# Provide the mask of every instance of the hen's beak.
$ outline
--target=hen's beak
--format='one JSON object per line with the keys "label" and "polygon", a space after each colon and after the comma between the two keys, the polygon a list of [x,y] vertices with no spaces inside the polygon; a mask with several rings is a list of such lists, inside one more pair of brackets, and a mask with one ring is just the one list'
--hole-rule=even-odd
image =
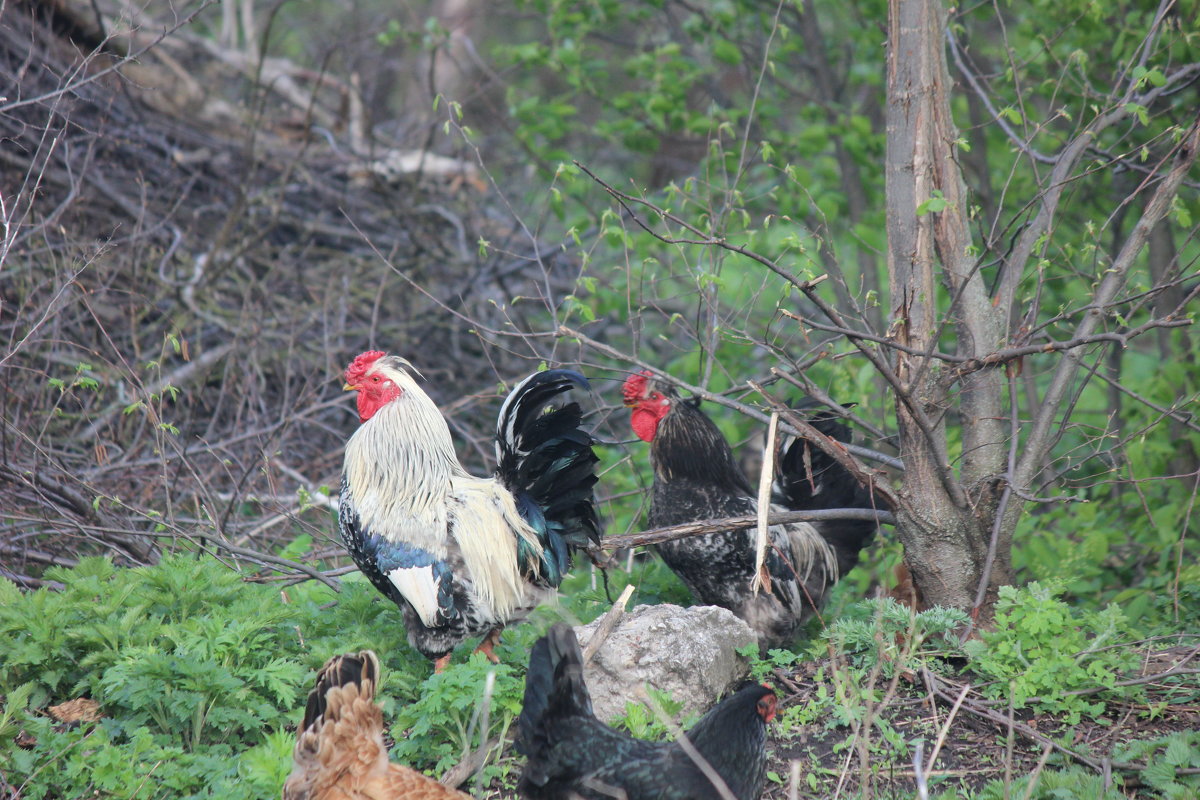
{"label": "hen's beak", "polygon": [[355,386],[348,383],[343,384],[343,391],[355,391],[358,387]]}

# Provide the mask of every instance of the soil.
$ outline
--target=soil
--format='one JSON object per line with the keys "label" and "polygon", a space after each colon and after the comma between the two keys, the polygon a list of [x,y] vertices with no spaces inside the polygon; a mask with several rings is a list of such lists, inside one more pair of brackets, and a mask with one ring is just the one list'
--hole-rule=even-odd
{"label": "soil", "polygon": [[[851,726],[828,719],[806,722],[787,730],[776,724],[770,743],[770,768],[783,782],[769,784],[764,797],[781,800],[789,797],[787,785],[795,762],[801,775],[799,797],[855,796],[866,779],[874,797],[915,797],[917,784],[913,763],[916,743],[921,741],[925,765],[933,748],[938,747],[935,768],[928,776],[931,792],[957,787],[975,792],[991,781],[1029,774],[1045,759],[1047,770],[1077,765],[1102,775],[1107,769],[1115,786],[1129,797],[1147,796],[1137,768],[1146,765],[1113,763],[1111,757],[1114,747],[1132,740],[1150,740],[1183,731],[1200,731],[1200,683],[1195,666],[1195,645],[1148,652],[1141,677],[1160,675],[1173,667],[1182,674],[1147,682],[1144,703],[1109,702],[1101,716],[1086,717],[1072,726],[1059,717],[1019,710],[1013,714],[1010,731],[1008,709],[989,704],[975,691],[968,691],[956,712],[954,702],[973,677],[968,673],[953,681],[929,675],[901,675],[892,688],[882,677],[877,681],[878,695],[888,698],[871,710],[877,721],[867,737],[859,737]],[[806,706],[819,696],[836,696],[837,686],[827,677],[835,671],[830,661],[805,663],[791,673],[776,673],[776,687],[781,696],[780,719],[786,719],[789,709]],[[887,738],[882,731],[890,728],[896,734]]]}

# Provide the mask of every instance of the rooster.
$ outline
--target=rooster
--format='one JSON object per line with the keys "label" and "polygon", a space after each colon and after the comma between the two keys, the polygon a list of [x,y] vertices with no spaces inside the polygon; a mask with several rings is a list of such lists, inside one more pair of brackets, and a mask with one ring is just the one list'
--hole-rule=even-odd
{"label": "rooster", "polygon": [[[731,795],[738,800],[756,800],[761,796],[766,770],[766,726],[776,714],[777,698],[770,686],[749,684],[714,707],[684,735],[687,740],[656,743],[633,738],[607,726],[594,716],[583,676],[582,656],[573,629],[559,622],[535,644],[530,657],[522,712],[519,718],[517,748],[528,760],[519,780],[518,791],[530,800],[563,800],[617,798],[628,800],[721,800]],[[716,788],[719,781],[730,795]]]}
{"label": "rooster", "polygon": [[329,659],[319,672],[315,687],[310,693],[295,747],[293,771],[283,787],[282,800],[467,800],[469,796],[453,790],[413,769],[389,762],[384,742],[382,712],[374,700],[379,678],[379,662],[374,652],[365,650],[355,654],[340,655]]}
{"label": "rooster", "polygon": [[[860,549],[870,541],[877,526],[874,522],[844,520],[771,526],[765,567],[770,579],[758,593],[750,587],[755,576],[755,531],[726,531],[679,539],[657,545],[658,553],[701,603],[728,608],[755,629],[761,649],[784,646],[794,639],[799,628],[823,602],[831,586],[857,563]],[[735,459],[727,440],[694,401],[682,400],[675,389],[644,372],[629,376],[623,387],[624,402],[631,410],[631,426],[638,437],[650,444],[654,477],[648,524],[656,528],[704,520],[757,514],[757,496]],[[873,496],[828,455],[799,438],[785,450],[773,487],[775,511],[873,507]],[[843,441],[849,440],[849,429],[826,412],[812,421],[821,432]]]}
{"label": "rooster", "polygon": [[407,360],[375,350],[358,355],[345,371],[346,390],[355,390],[361,425],[346,444],[339,508],[339,533],[355,562],[377,589],[401,608],[410,643],[442,670],[448,665],[452,648],[468,637],[485,635],[478,649],[496,662],[493,650],[504,624],[521,619],[554,593],[569,568],[572,551],[600,541],[599,521],[592,501],[596,462],[591,436],[580,427],[582,412],[577,402],[557,405],[554,400],[574,386],[589,388],[584,376],[562,368],[534,373],[513,389],[500,409],[495,439],[497,466],[494,477],[480,478],[468,474],[456,457],[448,425],[433,402],[416,383]]}

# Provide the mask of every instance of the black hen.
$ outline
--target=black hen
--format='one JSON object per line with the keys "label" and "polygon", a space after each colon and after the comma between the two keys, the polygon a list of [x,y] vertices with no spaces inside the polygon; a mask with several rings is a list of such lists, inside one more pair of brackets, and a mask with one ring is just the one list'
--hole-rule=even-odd
{"label": "black hen", "polygon": [[[790,644],[800,626],[823,603],[830,587],[858,562],[859,552],[869,541],[877,527],[874,522],[838,520],[810,524],[804,522],[772,526],[765,565],[770,586],[756,594],[750,586],[755,574],[755,531],[751,529],[694,536],[660,544],[657,551],[701,603],[721,606],[734,612],[756,630],[762,649]],[[654,528],[757,513],[757,494],[736,462],[727,440],[694,401],[682,400],[674,389],[644,373],[632,375],[624,384],[624,401],[632,409],[631,424],[637,436],[650,443],[654,478],[648,524]],[[872,507],[871,497],[843,468],[817,448],[802,439],[792,443],[781,460],[773,506],[779,511]],[[848,428],[827,416],[817,420],[819,428],[841,440],[848,437]]]}
{"label": "black hen", "polygon": [[594,716],[583,676],[582,656],[572,628],[559,622],[534,645],[527,674],[524,704],[519,720],[518,750],[529,758],[517,787],[523,796],[532,800],[604,799],[647,800],[722,800],[713,778],[722,782],[737,800],[756,800],[761,796],[766,768],[766,726],[775,716],[777,698],[771,688],[758,684],[746,686],[714,707],[685,734],[691,748],[686,749],[679,741],[655,743],[633,738],[602,723]]}

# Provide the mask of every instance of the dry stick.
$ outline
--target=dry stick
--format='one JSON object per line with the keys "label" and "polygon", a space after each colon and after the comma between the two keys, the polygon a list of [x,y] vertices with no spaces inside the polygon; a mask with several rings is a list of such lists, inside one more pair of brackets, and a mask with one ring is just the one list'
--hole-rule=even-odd
{"label": "dry stick", "polygon": [[[756,514],[736,517],[705,520],[628,534],[620,534],[603,538],[599,548],[606,550],[617,550],[631,547],[657,544],[695,536],[725,531],[749,529],[755,526],[759,520]],[[771,525],[787,524],[800,521],[810,522],[834,520],[873,520],[883,524],[895,524],[895,517],[890,512],[856,508],[805,511],[775,512],[770,514],[767,521]]]}
{"label": "dry stick", "polygon": [[756,513],[757,517],[757,534],[755,544],[755,564],[754,575],[751,582],[751,590],[756,596],[764,586],[769,594],[772,590],[769,579],[765,574],[765,560],[769,536],[769,525],[767,521],[771,507],[770,501],[773,479],[775,472],[776,442],[779,416],[778,412],[772,412],[770,419],[764,449],[763,460],[760,474]]}
{"label": "dry stick", "polygon": [[[244,580],[251,583],[284,583],[284,588],[310,580],[315,579],[305,573],[297,573],[295,574],[287,574],[252,576],[247,576]],[[358,571],[358,567],[353,564],[332,569],[319,571],[319,573],[327,578],[334,578],[353,573]]]}
{"label": "dry stick", "polygon": [[[961,707],[978,716],[1002,726],[1011,725],[1022,734],[1046,746],[1057,750],[1083,763],[1099,772],[1103,771],[1102,764],[1098,761],[1061,745],[1027,725],[1013,720],[1009,717],[973,703],[964,700]],[[953,703],[959,701],[939,686],[943,684],[948,685],[939,677],[930,672],[930,681],[936,695],[946,701]]]}
{"label": "dry stick", "polygon": [[480,749],[471,751],[464,759],[449,770],[439,779],[439,783],[452,788],[459,788],[474,772],[485,764],[489,753],[501,743],[498,738],[488,739]]}
{"label": "dry stick", "polygon": [[287,567],[304,574],[309,578],[318,580],[336,592],[341,592],[340,582],[323,572],[297,562],[284,558],[242,547],[211,537],[208,540],[209,547],[200,545],[203,550],[214,549],[223,550],[234,556],[253,563],[257,563],[265,567]]}
{"label": "dry stick", "polygon": [[1052,748],[1051,743],[1047,742],[1043,748],[1042,754],[1035,768],[1031,774],[1029,782],[1025,793],[1024,800],[1030,800],[1040,778],[1040,774],[1043,770],[1047,761]]}
{"label": "dry stick", "polygon": [[626,606],[636,587],[632,584],[628,584],[612,607],[607,611],[582,651],[582,661],[585,666],[589,663],[614,629],[624,613]]}
{"label": "dry stick", "polygon": [[46,580],[23,575],[13,572],[3,567],[0,567],[0,577],[33,589],[47,588],[53,591],[65,591],[66,585],[60,582],[51,580]]}
{"label": "dry stick", "polygon": [[1015,693],[1011,689],[1010,685],[1008,712],[1008,721],[1005,754],[1004,789],[1005,800],[1009,800],[1009,786],[1011,782],[1013,770],[1013,754],[1015,742],[1015,734],[1013,724],[1015,717],[1014,709],[1015,701]]}
{"label": "dry stick", "polygon": [[490,712],[495,686],[496,673],[495,669],[490,669],[487,674],[485,682],[484,695],[482,701],[480,745],[475,787],[478,788],[482,783],[482,771],[487,761],[487,756],[491,749],[488,733],[490,728]]}
{"label": "dry stick", "polygon": [[924,739],[919,739],[914,743],[913,764],[913,775],[917,785],[918,795],[919,800],[928,800],[928,779],[929,773],[923,769],[923,757]]}
{"label": "dry stick", "polygon": [[799,800],[799,784],[801,772],[801,765],[799,759],[793,759],[790,763],[790,776],[788,792],[788,800]]}

